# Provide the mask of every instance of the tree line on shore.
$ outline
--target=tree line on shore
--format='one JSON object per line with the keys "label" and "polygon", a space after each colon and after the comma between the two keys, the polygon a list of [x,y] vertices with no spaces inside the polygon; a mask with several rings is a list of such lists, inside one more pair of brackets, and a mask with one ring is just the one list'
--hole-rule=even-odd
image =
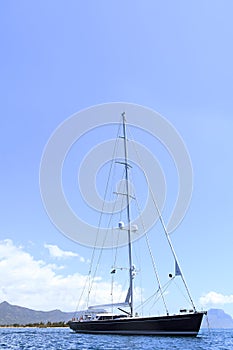
{"label": "tree line on shore", "polygon": [[41,328],[58,327],[68,327],[68,325],[67,323],[63,321],[57,322],[52,322],[48,321],[47,323],[41,322],[37,323],[39,322],[34,323],[22,324],[15,323],[11,325],[1,325],[1,327],[34,327]]}

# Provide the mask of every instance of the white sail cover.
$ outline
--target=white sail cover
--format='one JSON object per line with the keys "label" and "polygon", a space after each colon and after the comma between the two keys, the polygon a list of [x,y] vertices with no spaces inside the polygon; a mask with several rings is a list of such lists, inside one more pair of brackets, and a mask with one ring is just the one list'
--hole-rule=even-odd
{"label": "white sail cover", "polygon": [[130,302],[130,289],[129,287],[126,297],[125,302],[116,303],[106,304],[91,306],[88,307],[89,310],[94,309],[101,307],[102,308],[119,307],[128,307]]}
{"label": "white sail cover", "polygon": [[125,307],[129,306],[129,303],[125,302],[123,302],[121,303],[106,304],[96,305],[90,306],[89,305],[88,310],[100,308],[104,308],[117,307]]}

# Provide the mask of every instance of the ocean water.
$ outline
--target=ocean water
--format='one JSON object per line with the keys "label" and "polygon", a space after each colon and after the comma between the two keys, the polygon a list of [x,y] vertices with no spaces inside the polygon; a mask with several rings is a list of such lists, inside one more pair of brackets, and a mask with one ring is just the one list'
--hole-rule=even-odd
{"label": "ocean water", "polygon": [[128,336],[106,335],[83,335],[74,333],[68,328],[47,328],[43,329],[37,328],[0,328],[0,349],[41,350],[74,350],[78,349],[87,350],[100,350],[104,349],[109,350],[121,349],[127,350],[132,349],[139,350],[169,350],[167,349],[176,350],[229,350],[233,350],[233,329],[229,330],[202,330],[196,338],[167,337],[141,336]]}

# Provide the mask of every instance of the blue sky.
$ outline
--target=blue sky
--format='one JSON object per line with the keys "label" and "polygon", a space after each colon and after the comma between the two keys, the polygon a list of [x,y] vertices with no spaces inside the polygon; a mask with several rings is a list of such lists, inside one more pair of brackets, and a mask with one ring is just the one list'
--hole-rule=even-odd
{"label": "blue sky", "polygon": [[[78,245],[61,234],[50,221],[42,204],[39,185],[39,169],[43,150],[49,138],[59,124],[78,111],[96,104],[121,101],[139,104],[154,109],[168,119],[182,136],[190,155],[193,167],[194,181],[192,201],[186,217],[172,238],[195,301],[203,308],[215,307],[222,308],[233,315],[232,265],[232,205],[233,201],[232,178],[233,82],[232,17],[233,5],[230,0],[218,1],[129,1],[36,1],[3,1],[1,2],[0,23],[2,36],[0,64],[1,70],[1,207],[0,240],[1,260],[0,265],[1,283],[0,300],[38,309],[52,309],[73,310],[76,303],[76,286],[80,286],[87,271],[90,249]],[[102,279],[103,286],[108,282]]]}

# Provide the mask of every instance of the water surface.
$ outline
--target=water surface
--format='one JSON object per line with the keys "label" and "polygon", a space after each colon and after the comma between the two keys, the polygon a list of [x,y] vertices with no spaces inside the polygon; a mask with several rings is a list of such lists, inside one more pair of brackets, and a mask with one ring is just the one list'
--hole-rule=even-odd
{"label": "water surface", "polygon": [[41,350],[74,350],[78,349],[87,350],[103,350],[101,349],[112,350],[118,349],[127,350],[131,349],[138,350],[167,350],[169,349],[174,350],[233,350],[233,329],[227,330],[201,330],[199,334],[196,338],[175,337],[135,336],[100,335],[86,335],[76,334],[68,328],[0,328],[0,349]]}

